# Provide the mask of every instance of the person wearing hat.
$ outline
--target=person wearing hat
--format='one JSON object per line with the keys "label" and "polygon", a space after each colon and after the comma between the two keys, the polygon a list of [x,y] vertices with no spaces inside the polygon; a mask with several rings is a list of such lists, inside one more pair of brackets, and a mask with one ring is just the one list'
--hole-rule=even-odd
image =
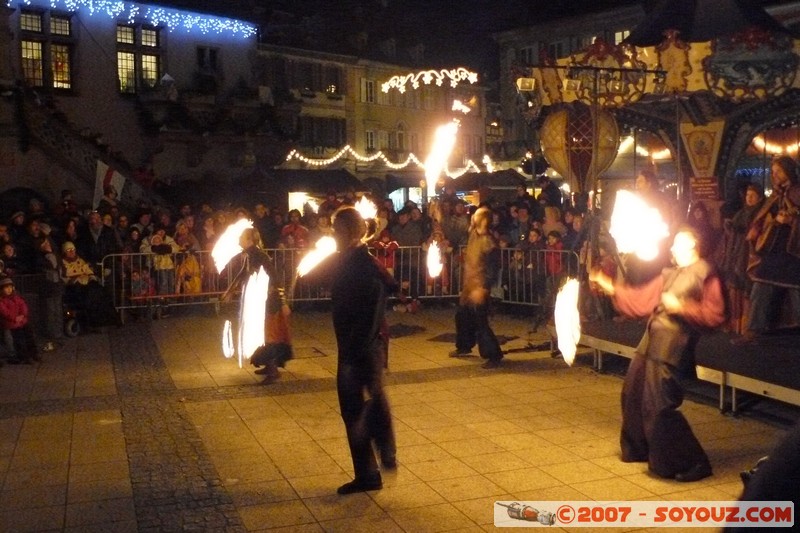
{"label": "person wearing hat", "polygon": [[6,345],[11,355],[8,362],[14,364],[30,364],[34,361],[40,361],[33,331],[29,323],[29,311],[27,303],[20,295],[15,292],[14,283],[10,277],[0,278],[0,326],[4,330]]}
{"label": "person wearing hat", "polygon": [[9,219],[9,225],[8,230],[12,242],[19,242],[20,239],[24,237],[27,231],[25,225],[25,212],[20,210],[13,213]]}
{"label": "person wearing hat", "polygon": [[60,275],[65,284],[64,300],[72,303],[83,313],[81,319],[82,325],[90,330],[113,324],[118,322],[115,310],[109,296],[99,282],[91,266],[82,258],[78,256],[75,245],[70,241],[65,241],[62,246],[62,256],[60,268]]}

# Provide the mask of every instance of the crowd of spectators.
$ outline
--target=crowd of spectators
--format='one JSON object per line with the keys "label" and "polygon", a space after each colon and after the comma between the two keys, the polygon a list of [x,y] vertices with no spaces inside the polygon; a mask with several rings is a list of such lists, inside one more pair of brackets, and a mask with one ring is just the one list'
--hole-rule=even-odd
{"label": "crowd of spectators", "polygon": [[[42,276],[37,288],[43,318],[40,336],[47,351],[57,346],[63,323],[62,298],[88,309],[85,325],[89,330],[118,322],[111,301],[117,301],[121,294],[112,294],[111,285],[126,298],[161,298],[167,303],[172,295],[224,291],[207,254],[226,226],[240,217],[252,219],[266,249],[295,250],[299,257],[322,236],[331,235],[330,215],[341,206],[356,203],[355,194],[331,190],[316,210],[307,203],[303,210],[284,211],[264,203],[216,208],[211,204],[167,206],[140,205],[128,210],[117,201],[116,191],[109,187],[96,209],[79,208],[69,191],[63,191],[59,202],[48,210],[38,199],[0,223],[0,276],[16,279],[34,273]],[[597,230],[597,216],[573,205],[548,178],[537,182],[540,193],[535,197],[521,184],[512,200],[486,202],[492,213],[490,232],[501,248],[501,274],[495,296],[538,305],[539,310],[549,309],[564,274],[580,277],[588,286],[586,269],[598,265],[613,276],[618,262],[612,241]],[[404,298],[413,303],[421,296],[458,294],[460,253],[466,242],[471,214],[477,206],[469,205],[449,186],[426,206],[409,201],[397,207],[391,199],[374,199],[378,208],[374,238],[369,244],[373,252],[401,284]],[[763,199],[763,190],[752,184],[742,196],[741,205],[723,211],[723,223],[715,227],[707,205],[695,201],[686,217],[677,216],[651,173],[644,172],[635,180],[638,192],[662,211],[674,230],[680,222],[692,225],[702,234],[708,246],[702,253],[721,269],[730,292],[734,319],[730,329],[741,332],[750,282],[745,270],[752,250],[745,234]],[[588,291],[581,308],[586,318],[609,318],[615,312],[599,291]],[[443,274],[433,279],[426,273],[424,252],[435,243],[443,255]],[[102,260],[111,255],[120,259],[113,271],[125,279],[108,279],[113,274]]]}

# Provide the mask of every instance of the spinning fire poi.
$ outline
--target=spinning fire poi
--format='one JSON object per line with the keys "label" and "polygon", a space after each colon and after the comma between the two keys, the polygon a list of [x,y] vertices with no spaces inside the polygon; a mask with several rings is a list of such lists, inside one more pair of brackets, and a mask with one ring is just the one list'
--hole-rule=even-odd
{"label": "spinning fire poi", "polygon": [[[669,230],[658,209],[649,205],[637,194],[622,190],[617,192],[609,232],[614,239],[619,252],[633,254],[645,261],[652,261],[658,256],[662,241],[669,236]],[[580,336],[580,315],[578,310],[579,292],[579,283],[575,280],[568,280],[558,293],[555,306],[554,318],[558,339],[558,346],[566,362],[572,366]]]}

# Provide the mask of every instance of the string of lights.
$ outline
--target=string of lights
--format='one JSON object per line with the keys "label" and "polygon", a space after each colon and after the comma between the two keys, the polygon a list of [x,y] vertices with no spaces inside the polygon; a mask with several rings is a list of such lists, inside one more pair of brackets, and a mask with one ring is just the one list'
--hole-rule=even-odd
{"label": "string of lights", "polygon": [[790,143],[786,145],[783,145],[766,141],[763,135],[756,135],[752,141],[753,145],[757,150],[766,152],[772,155],[785,154],[797,154],[800,147],[800,142]]}
{"label": "string of lights", "polygon": [[[404,169],[413,163],[424,170],[426,165],[414,154],[410,153],[402,163],[395,163],[389,160],[382,150],[368,156],[361,155],[348,145],[346,145],[331,157],[323,159],[314,158],[310,158],[302,154],[296,149],[291,150],[286,157],[286,161],[296,160],[313,167],[325,167],[334,163],[347,156],[351,156],[359,162],[368,163],[380,160],[389,168],[396,170]],[[471,170],[478,172],[482,171],[472,160],[468,160],[465,166],[462,170],[452,172],[448,169],[445,169],[445,174],[449,177],[454,179]]]}
{"label": "string of lights", "polygon": [[414,73],[410,73],[403,75],[395,75],[381,85],[383,93],[387,93],[392,89],[396,88],[401,93],[405,93],[407,89],[406,85],[410,84],[413,89],[419,89],[421,80],[426,85],[433,83],[438,86],[442,86],[447,78],[451,87],[455,88],[461,81],[467,81],[471,84],[478,82],[478,74],[461,67],[453,69],[429,70],[425,70]]}
{"label": "string of lights", "polygon": [[255,36],[257,32],[257,26],[243,21],[232,19],[192,13],[155,6],[147,6],[116,0],[7,0],[6,6],[12,9],[15,5],[28,6],[48,6],[52,9],[62,9],[69,12],[87,11],[90,16],[101,13],[115,20],[126,20],[129,24],[139,20],[151,25],[165,27],[169,31],[182,30],[186,32],[198,32],[203,34],[214,33],[220,34],[227,33],[244,38]]}

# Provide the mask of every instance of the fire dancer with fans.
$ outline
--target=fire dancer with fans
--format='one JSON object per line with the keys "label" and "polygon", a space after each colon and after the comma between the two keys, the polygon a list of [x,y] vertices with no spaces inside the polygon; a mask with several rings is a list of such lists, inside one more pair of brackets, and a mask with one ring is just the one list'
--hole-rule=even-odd
{"label": "fire dancer with fans", "polygon": [[684,398],[680,380],[683,373],[693,365],[690,348],[705,329],[719,327],[725,320],[725,303],[720,279],[710,264],[700,257],[700,237],[694,229],[685,226],[676,233],[671,249],[674,267],[664,269],[661,275],[640,285],[633,285],[611,278],[598,269],[590,272],[590,279],[612,297],[618,310],[627,315],[642,317],[649,316],[647,328],[628,369],[622,391],[622,425],[621,436],[622,460],[626,462],[648,462],[649,469],[659,476],[684,482],[697,481],[713,474],[710,461],[679,408]]}
{"label": "fire dancer with fans", "polygon": [[266,383],[277,380],[280,376],[278,368],[283,366],[293,355],[290,334],[289,320],[290,310],[284,296],[284,291],[278,285],[272,260],[260,245],[261,241],[258,231],[252,227],[247,227],[240,233],[239,242],[241,249],[242,265],[222,299],[227,300],[229,296],[250,279],[251,276],[262,268],[267,274],[270,280],[266,304],[264,344],[255,350],[250,357],[250,363],[257,367],[256,374],[265,376]]}

